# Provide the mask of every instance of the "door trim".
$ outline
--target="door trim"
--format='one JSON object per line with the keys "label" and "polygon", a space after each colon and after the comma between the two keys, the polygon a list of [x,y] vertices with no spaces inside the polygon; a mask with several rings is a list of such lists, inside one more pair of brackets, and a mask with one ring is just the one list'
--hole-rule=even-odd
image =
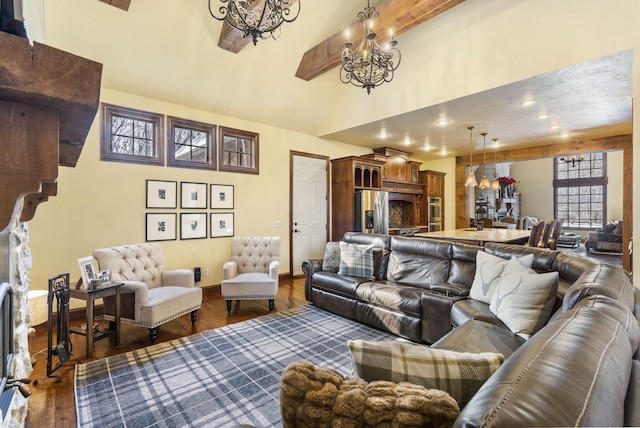
{"label": "door trim", "polygon": [[330,175],[329,162],[330,158],[326,156],[290,150],[290,157],[289,188],[289,255],[290,253],[289,262],[289,270],[292,276],[294,271],[293,266],[293,170],[294,156],[306,157],[325,160],[326,170],[327,171],[326,178],[327,199],[326,200],[326,215],[327,227],[326,234],[327,242],[329,241],[330,210],[329,202],[330,200]]}

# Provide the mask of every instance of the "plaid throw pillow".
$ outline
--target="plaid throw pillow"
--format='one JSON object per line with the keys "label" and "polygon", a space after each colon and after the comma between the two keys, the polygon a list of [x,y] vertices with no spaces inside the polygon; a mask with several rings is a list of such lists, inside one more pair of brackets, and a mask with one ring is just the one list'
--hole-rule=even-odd
{"label": "plaid throw pillow", "polygon": [[373,251],[375,247],[372,245],[364,245],[349,243],[340,240],[340,264],[338,274],[343,275],[374,279]]}
{"label": "plaid throw pillow", "polygon": [[408,382],[423,386],[429,389],[439,389],[447,392],[458,402],[461,410],[485,382],[499,367],[504,361],[503,355],[498,353],[464,353],[399,342],[388,341],[382,342],[371,342],[359,340],[348,341],[352,357],[355,375],[369,382],[377,380],[383,380],[395,382]]}
{"label": "plaid throw pillow", "polygon": [[339,271],[340,261],[340,248],[338,242],[327,242],[326,244],[325,251],[322,264],[322,270],[325,271],[336,273]]}

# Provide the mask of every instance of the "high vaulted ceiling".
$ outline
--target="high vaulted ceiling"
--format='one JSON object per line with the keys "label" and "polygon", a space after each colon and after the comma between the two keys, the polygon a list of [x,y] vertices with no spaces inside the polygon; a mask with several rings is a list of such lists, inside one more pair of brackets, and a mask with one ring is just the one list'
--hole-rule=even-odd
{"label": "high vaulted ceiling", "polygon": [[[405,22],[405,33],[397,36],[403,59],[393,81],[373,90],[372,94],[339,81],[338,68],[326,63],[340,43],[340,34],[356,20],[356,14],[366,6],[366,0],[301,0],[301,14],[295,22],[283,26],[279,40],[260,40],[256,46],[241,42],[208,14],[207,0],[131,0],[127,11],[108,5],[106,1],[68,0],[44,0],[46,43],[104,64],[103,87],[116,90],[337,141],[368,147],[390,146],[408,150],[419,160],[439,158],[444,145],[449,156],[468,155],[469,145],[468,123],[474,125],[474,151],[482,151],[480,132],[488,131],[487,142],[496,137],[506,147],[559,143],[561,131],[567,131],[572,139],[590,138],[631,132],[632,56],[631,50],[588,57],[588,61],[553,60],[564,66],[553,69],[536,68],[541,61],[531,55],[492,61],[477,57],[478,69],[490,74],[493,68],[508,76],[515,60],[530,65],[531,74],[513,73],[522,77],[494,86],[484,84],[485,90],[470,92],[477,79],[474,68],[459,69],[468,55],[472,60],[477,43],[485,43],[486,25],[497,22],[505,27],[495,29],[506,41],[515,32],[537,31],[535,16],[523,22],[505,23],[499,19],[517,9],[548,13],[548,25],[564,25],[559,15],[583,10],[582,1],[541,0],[516,2],[506,0],[372,0],[371,5],[396,17],[384,15],[384,22]],[[325,61],[326,72],[297,77],[301,68],[311,69],[308,62]],[[470,46],[466,52],[451,52],[446,44],[452,36],[458,36]],[[422,48],[445,54],[428,58],[428,64],[438,64],[438,71],[425,68]],[[442,8],[425,19],[410,15],[420,7]],[[451,68],[451,75],[466,73],[467,81],[446,79],[447,63]],[[572,29],[595,28],[594,23],[571,23]],[[218,47],[218,43],[235,45],[236,54]],[[444,128],[434,123],[444,116],[449,122]],[[384,140],[377,137],[383,127],[390,136]],[[534,98],[534,105],[524,107],[519,102]],[[599,37],[603,36],[575,33],[575,37]],[[433,83],[439,74],[446,77]],[[538,43],[524,38],[521,42]],[[599,19],[598,13],[588,18]]]}

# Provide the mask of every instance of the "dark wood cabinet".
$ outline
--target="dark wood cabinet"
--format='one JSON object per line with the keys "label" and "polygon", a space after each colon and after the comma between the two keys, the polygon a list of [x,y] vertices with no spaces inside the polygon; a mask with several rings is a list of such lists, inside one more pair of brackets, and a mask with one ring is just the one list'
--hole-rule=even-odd
{"label": "dark wood cabinet", "polygon": [[420,221],[421,225],[428,225],[429,221],[429,198],[440,197],[440,212],[442,220],[441,227],[443,231],[445,227],[444,218],[444,197],[445,191],[444,178],[446,173],[430,170],[419,171],[420,180],[424,185],[422,203],[422,208],[420,212]]}

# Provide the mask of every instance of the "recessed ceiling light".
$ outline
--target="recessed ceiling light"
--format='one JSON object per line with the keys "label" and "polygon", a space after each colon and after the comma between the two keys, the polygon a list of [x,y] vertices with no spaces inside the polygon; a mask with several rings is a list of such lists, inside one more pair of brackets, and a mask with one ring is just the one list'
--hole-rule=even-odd
{"label": "recessed ceiling light", "polygon": [[523,106],[529,106],[534,104],[537,102],[534,100],[526,100],[519,103]]}
{"label": "recessed ceiling light", "polygon": [[431,146],[428,142],[424,144],[423,149],[425,151],[430,151],[432,147]]}
{"label": "recessed ceiling light", "polygon": [[405,135],[404,141],[404,145],[409,145],[411,144],[411,140],[409,136],[410,135]]}
{"label": "recessed ceiling light", "polygon": [[553,125],[549,126],[549,129],[559,129],[560,127],[560,125]]}
{"label": "recessed ceiling light", "polygon": [[545,119],[549,117],[549,115],[547,114],[539,114],[541,115],[535,116],[539,119]]}
{"label": "recessed ceiling light", "polygon": [[440,153],[442,156],[446,156],[448,153],[446,148],[447,147],[443,145],[441,149]]}
{"label": "recessed ceiling light", "polygon": [[386,130],[387,129],[382,129],[378,135],[377,134],[378,138],[385,139],[389,137],[389,135]]}
{"label": "recessed ceiling light", "polygon": [[563,138],[567,138],[571,135],[570,134],[569,132],[564,132],[560,134],[560,137]]}
{"label": "recessed ceiling light", "polygon": [[445,126],[450,123],[449,120],[442,118],[437,121],[436,124],[440,126]]}

